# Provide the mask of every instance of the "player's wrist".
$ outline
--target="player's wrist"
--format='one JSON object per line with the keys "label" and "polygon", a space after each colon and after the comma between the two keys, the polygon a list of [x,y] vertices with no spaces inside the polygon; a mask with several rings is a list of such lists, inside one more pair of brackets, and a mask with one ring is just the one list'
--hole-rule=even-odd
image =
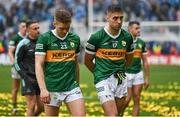
{"label": "player's wrist", "polygon": [[46,91],[47,89],[43,87],[39,89],[42,91]]}

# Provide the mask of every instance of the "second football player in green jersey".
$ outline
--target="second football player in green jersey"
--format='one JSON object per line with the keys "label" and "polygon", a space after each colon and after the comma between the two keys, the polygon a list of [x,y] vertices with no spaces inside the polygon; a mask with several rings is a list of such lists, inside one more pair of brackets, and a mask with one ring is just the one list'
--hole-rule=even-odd
{"label": "second football player in green jersey", "polygon": [[85,53],[85,64],[90,71],[94,74],[95,79],[94,81],[98,96],[103,108],[106,117],[107,116],[118,116],[120,112],[121,113],[123,105],[124,105],[125,98],[127,95],[127,88],[125,76],[125,67],[129,64],[130,64],[132,59],[134,46],[133,45],[133,38],[128,32],[121,28],[123,20],[123,16],[124,16],[123,12],[119,5],[110,5],[107,10],[106,18],[107,20],[107,25],[102,29],[92,34],[87,42]]}

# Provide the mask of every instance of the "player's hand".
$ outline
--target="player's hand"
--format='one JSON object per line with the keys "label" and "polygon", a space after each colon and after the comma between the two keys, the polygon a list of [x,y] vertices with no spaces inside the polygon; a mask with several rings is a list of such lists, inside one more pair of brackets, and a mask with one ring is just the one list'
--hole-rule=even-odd
{"label": "player's hand", "polygon": [[148,79],[145,79],[144,84],[144,88],[147,89],[148,88],[150,84]]}
{"label": "player's hand", "polygon": [[42,89],[40,95],[40,100],[45,104],[49,104],[50,102],[50,95],[47,89]]}

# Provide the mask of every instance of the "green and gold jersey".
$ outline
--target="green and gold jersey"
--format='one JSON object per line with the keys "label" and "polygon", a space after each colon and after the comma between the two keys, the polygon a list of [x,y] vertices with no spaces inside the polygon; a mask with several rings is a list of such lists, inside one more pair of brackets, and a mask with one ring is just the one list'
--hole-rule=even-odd
{"label": "green and gold jersey", "polygon": [[139,38],[137,38],[134,42],[134,46],[135,50],[134,48],[134,54],[132,63],[128,68],[127,66],[126,72],[129,73],[137,73],[141,71],[141,59],[143,54],[146,54],[146,46],[144,41]]}
{"label": "green and gold jersey", "polygon": [[48,91],[53,92],[60,92],[69,91],[79,86],[77,82],[76,81],[76,67],[75,56],[79,54],[80,52],[80,39],[76,34],[69,32],[68,32],[64,38],[60,38],[56,33],[55,30],[51,30],[53,31],[49,31],[41,35],[38,39],[36,46],[35,54],[38,55],[44,55],[45,57],[44,71],[45,79],[45,83],[48,90]]}
{"label": "green and gold jersey", "polygon": [[116,36],[111,35],[107,30],[106,26],[105,28],[102,29],[91,35],[88,41],[87,42],[86,49],[86,53],[95,55],[95,67],[93,71],[94,76],[95,78],[94,83],[95,81],[95,84],[103,80],[108,78],[109,76],[118,71],[121,72],[125,72],[125,55],[133,52],[133,39],[131,35],[126,31],[122,29],[120,31],[118,35]]}
{"label": "green and gold jersey", "polygon": [[[20,35],[22,34],[18,33],[12,37],[9,42],[9,48],[16,48],[17,45],[24,37]],[[15,55],[15,52],[14,53]]]}

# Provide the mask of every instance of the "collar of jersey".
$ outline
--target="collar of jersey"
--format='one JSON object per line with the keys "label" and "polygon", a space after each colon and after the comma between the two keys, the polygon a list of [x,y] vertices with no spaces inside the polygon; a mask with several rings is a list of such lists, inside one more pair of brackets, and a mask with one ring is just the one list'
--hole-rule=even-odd
{"label": "collar of jersey", "polygon": [[119,38],[119,35],[121,34],[121,30],[120,28],[119,33],[115,36],[114,36],[108,32],[108,26],[106,26],[105,25],[104,30],[111,38],[116,39],[118,36]]}
{"label": "collar of jersey", "polygon": [[139,39],[137,37],[133,39],[133,42],[135,42]]}
{"label": "collar of jersey", "polygon": [[21,36],[23,35],[19,32],[18,31],[18,35],[23,38],[27,37],[25,36],[27,35],[23,36]]}
{"label": "collar of jersey", "polygon": [[64,37],[59,37],[57,34],[55,29],[53,30],[51,30],[54,36],[55,36],[59,39],[61,40],[65,40],[68,34],[68,31]]}

